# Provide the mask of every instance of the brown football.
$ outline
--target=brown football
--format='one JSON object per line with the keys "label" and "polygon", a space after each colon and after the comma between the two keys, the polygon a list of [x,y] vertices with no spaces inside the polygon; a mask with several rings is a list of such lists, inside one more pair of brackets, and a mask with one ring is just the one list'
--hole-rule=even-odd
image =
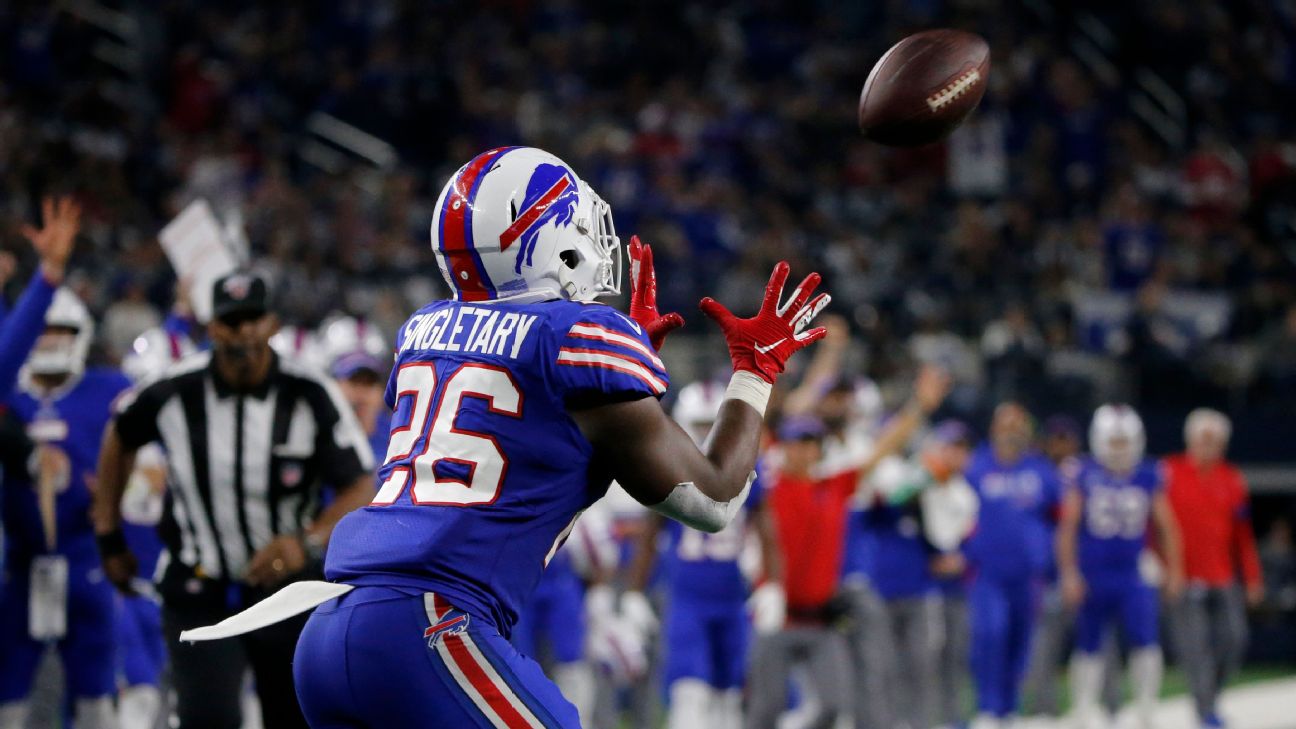
{"label": "brown football", "polygon": [[859,125],[864,136],[879,143],[892,146],[917,146],[941,140],[960,124],[979,103],[985,92],[990,65],[989,47],[985,40],[976,34],[952,29],[934,29],[907,36],[887,51],[872,69],[862,91],[859,107]]}

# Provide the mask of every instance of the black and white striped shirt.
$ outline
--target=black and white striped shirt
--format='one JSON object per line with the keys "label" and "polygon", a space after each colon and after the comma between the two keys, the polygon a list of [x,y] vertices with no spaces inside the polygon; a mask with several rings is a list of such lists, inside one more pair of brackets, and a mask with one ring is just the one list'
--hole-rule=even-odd
{"label": "black and white striped shirt", "polygon": [[123,447],[131,451],[156,440],[165,447],[168,466],[168,505],[159,530],[168,552],[170,569],[179,568],[192,577],[241,581],[251,557],[278,535],[295,534],[308,526],[321,507],[321,483],[345,487],[374,467],[369,441],[335,383],[322,373],[276,356],[264,384],[250,391],[234,391],[221,381],[207,352],[183,359],[157,380],[143,387],[118,413],[115,428]]}

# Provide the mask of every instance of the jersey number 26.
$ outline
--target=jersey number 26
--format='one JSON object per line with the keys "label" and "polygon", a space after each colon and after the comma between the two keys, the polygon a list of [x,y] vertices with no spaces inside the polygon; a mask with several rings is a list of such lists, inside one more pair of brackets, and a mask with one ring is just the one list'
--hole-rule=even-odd
{"label": "jersey number 26", "polygon": [[[434,402],[438,387],[436,369],[431,363],[403,365],[396,374],[397,403],[407,397],[412,398],[408,423],[391,431],[384,467],[394,463],[371,504],[380,506],[394,504],[406,486],[411,484],[411,501],[418,505],[467,506],[494,503],[507,471],[508,460],[493,435],[460,429],[455,423],[465,397],[484,399],[490,413],[516,418],[521,418],[522,395],[511,375],[504,369],[488,365],[472,363],[463,364],[446,377]],[[466,470],[468,476],[463,479],[437,474],[437,464],[443,462],[458,464]],[[415,455],[414,450],[421,438],[423,450]]]}

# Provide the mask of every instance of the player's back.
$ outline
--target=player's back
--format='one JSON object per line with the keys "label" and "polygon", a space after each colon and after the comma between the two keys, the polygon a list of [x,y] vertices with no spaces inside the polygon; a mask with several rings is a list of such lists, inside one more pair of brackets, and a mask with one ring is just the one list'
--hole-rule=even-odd
{"label": "player's back", "polygon": [[662,394],[668,384],[663,366],[638,326],[608,306],[563,301],[474,304],[439,300],[416,312],[398,332],[395,365],[386,394],[394,413],[387,456],[378,474],[380,489],[372,504],[345,517],[332,535],[326,573],[331,580],[363,585],[406,586],[437,593],[465,611],[490,621],[505,636],[576,516],[605,493],[610,479],[594,468],[592,448],[568,413],[568,407]]}
{"label": "player's back", "polygon": [[1083,501],[1079,547],[1080,566],[1085,572],[1106,571],[1137,571],[1139,556],[1146,545],[1152,501],[1163,482],[1155,461],[1144,460],[1128,473],[1115,473],[1091,458],[1084,458],[1072,486],[1080,491]]}

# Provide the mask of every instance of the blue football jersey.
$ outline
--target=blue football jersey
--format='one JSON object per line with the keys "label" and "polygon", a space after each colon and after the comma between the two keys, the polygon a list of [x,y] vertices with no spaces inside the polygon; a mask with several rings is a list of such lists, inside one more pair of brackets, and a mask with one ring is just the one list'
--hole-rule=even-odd
{"label": "blue football jersey", "polygon": [[474,304],[437,300],[415,313],[397,333],[396,360],[385,397],[394,412],[386,460],[378,472],[379,490],[371,505],[347,515],[333,532],[326,563],[327,578],[352,584],[408,586],[438,593],[470,614],[489,621],[506,637],[547,563],[569,531],[577,515],[605,494],[611,478],[593,462],[593,449],[568,413],[568,407],[663,395],[669,383],[665,369],[641,328],[626,316],[605,305],[564,301]]}
{"label": "blue football jersey", "polygon": [[1079,564],[1083,573],[1112,572],[1137,572],[1139,557],[1147,542],[1152,500],[1163,487],[1163,479],[1157,462],[1145,460],[1128,474],[1115,474],[1091,458],[1084,458],[1071,486],[1078,490],[1083,500],[1078,549]]}
{"label": "blue football jersey", "polygon": [[976,493],[980,503],[977,528],[967,542],[965,552],[980,576],[1012,581],[1045,576],[1053,559],[1052,530],[1060,497],[1060,480],[1054,465],[1039,453],[1027,453],[1015,463],[1001,463],[987,443],[973,453],[965,477]]}
{"label": "blue football jersey", "polygon": [[762,498],[761,482],[759,478],[753,484],[747,501],[731,523],[718,533],[710,534],[687,527],[673,520],[667,520],[665,526],[667,541],[663,571],[667,576],[672,599],[697,599],[721,602],[744,602],[750,589],[740,567],[740,558],[745,547],[753,510],[760,505]]}
{"label": "blue football jersey", "polygon": [[[57,552],[71,559],[98,560],[90,514],[91,493],[85,478],[96,473],[99,449],[114,400],[129,387],[129,380],[118,372],[104,369],[87,370],[71,387],[56,393],[52,400],[39,400],[27,391],[19,391],[9,398],[10,409],[25,423],[32,441],[45,441],[65,451],[70,463],[70,477],[56,496]],[[46,552],[45,541],[34,480],[25,473],[5,473],[3,483],[4,523],[9,559],[16,561]]]}

